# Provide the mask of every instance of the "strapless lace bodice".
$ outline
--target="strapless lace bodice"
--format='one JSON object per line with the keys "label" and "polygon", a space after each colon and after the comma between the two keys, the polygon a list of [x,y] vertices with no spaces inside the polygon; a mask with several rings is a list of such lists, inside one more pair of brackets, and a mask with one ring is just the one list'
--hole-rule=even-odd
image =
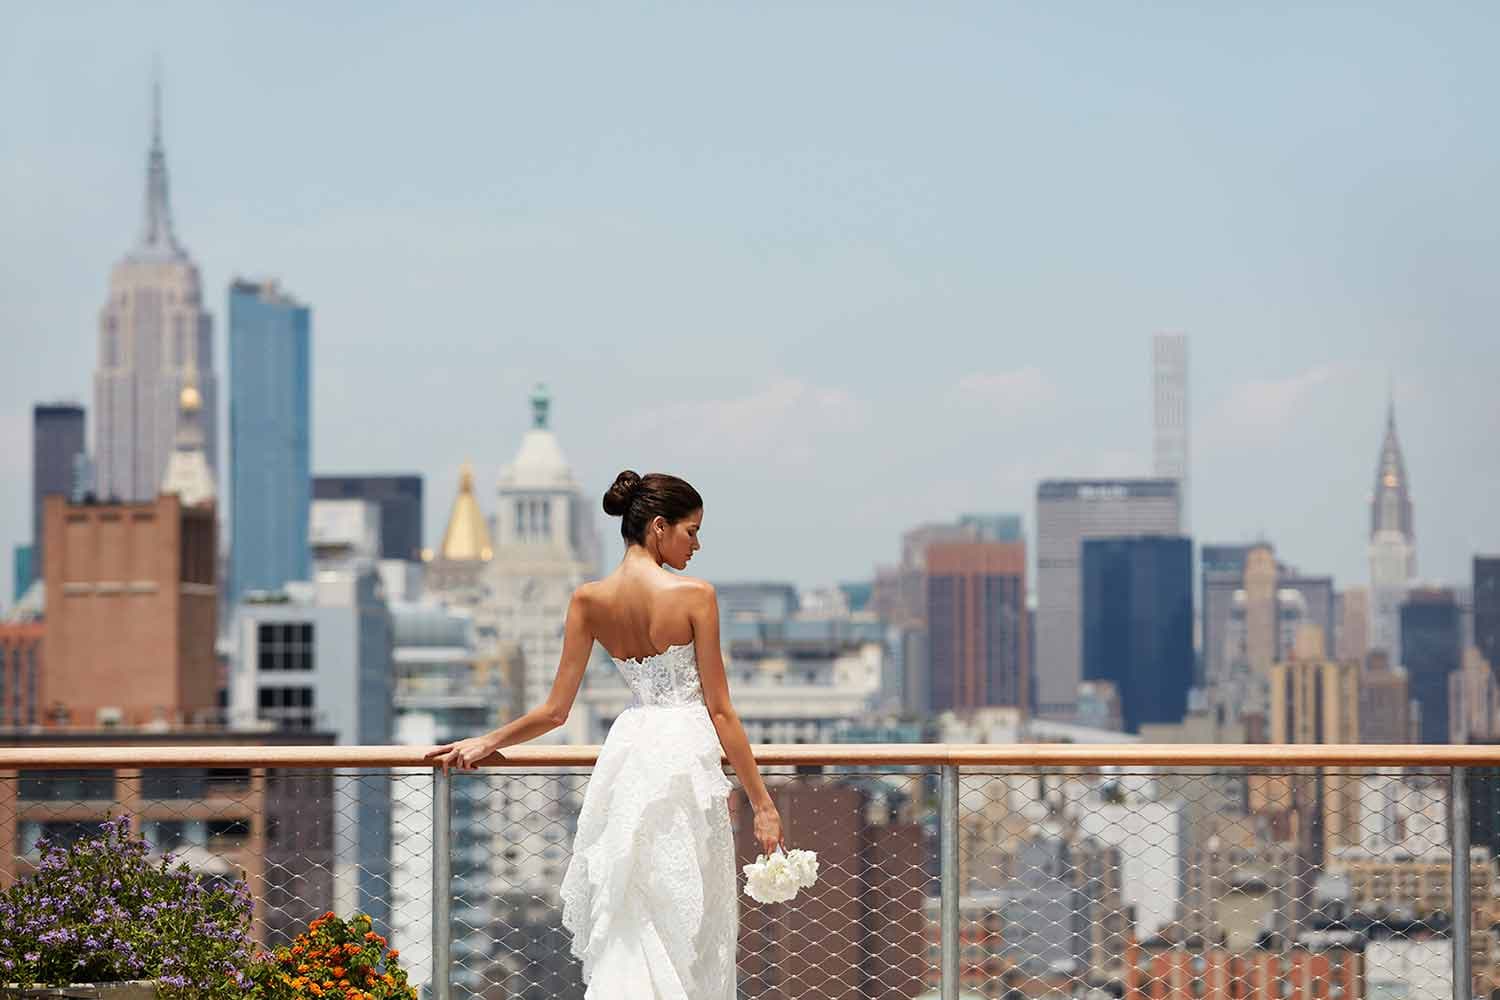
{"label": "strapless lace bodice", "polygon": [[632,706],[679,706],[704,704],[697,668],[695,646],[690,643],[668,647],[667,651],[639,660],[613,659],[633,694]]}

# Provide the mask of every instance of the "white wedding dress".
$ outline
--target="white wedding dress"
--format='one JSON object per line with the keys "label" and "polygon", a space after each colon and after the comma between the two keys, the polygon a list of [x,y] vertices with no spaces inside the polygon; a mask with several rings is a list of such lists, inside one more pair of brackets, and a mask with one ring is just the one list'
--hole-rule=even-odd
{"label": "white wedding dress", "polygon": [[720,765],[721,745],[703,700],[693,645],[687,644],[641,660],[615,660],[635,698],[612,724],[584,793],[571,859],[561,884],[562,922],[572,936],[571,951],[582,961],[586,1000],[735,1000],[737,985],[738,888],[727,798],[731,786]]}

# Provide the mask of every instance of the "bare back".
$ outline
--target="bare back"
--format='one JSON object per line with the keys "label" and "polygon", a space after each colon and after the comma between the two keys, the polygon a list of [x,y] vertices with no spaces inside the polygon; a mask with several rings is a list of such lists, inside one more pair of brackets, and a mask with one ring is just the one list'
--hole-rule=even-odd
{"label": "bare back", "polygon": [[708,584],[695,578],[678,576],[656,566],[623,564],[605,578],[585,585],[578,590],[586,609],[588,629],[609,654],[619,659],[643,659],[663,652],[670,647],[692,644],[695,638],[690,612],[694,600],[701,597]]}

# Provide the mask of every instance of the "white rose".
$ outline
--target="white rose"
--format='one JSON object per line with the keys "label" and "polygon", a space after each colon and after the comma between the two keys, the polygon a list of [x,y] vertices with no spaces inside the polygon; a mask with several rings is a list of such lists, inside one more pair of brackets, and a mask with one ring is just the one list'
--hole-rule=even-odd
{"label": "white rose", "polygon": [[753,899],[762,903],[791,901],[800,888],[807,888],[814,884],[817,872],[816,852],[796,849],[787,855],[779,849],[771,855],[758,855],[756,861],[743,866],[746,882],[746,892]]}
{"label": "white rose", "polygon": [[788,856],[788,862],[795,875],[799,888],[810,888],[815,882],[818,870],[818,862],[815,852],[801,849],[793,849]]}

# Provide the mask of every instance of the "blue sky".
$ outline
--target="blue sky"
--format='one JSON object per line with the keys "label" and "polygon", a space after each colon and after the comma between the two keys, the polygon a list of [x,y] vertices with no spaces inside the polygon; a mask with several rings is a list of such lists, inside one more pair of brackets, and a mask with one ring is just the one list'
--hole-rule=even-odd
{"label": "blue sky", "polygon": [[90,398],[97,322],[111,265],[139,232],[153,53],[164,66],[168,158],[178,235],[200,264],[222,350],[228,280],[273,275],[314,308],[314,466],[320,471],[415,470],[427,475],[429,542],[440,533],[462,460],[474,460],[485,505],[526,424],[529,385],[549,383],[559,437],[587,493],[600,494],[621,466],[690,477],[709,501],[697,571],[714,578],[851,579],[893,559],[904,526],[969,510],[1021,510],[1032,527],[1038,478],[1150,470],[1149,337],[1158,329],[1189,332],[1193,351],[1193,531],[1200,541],[1273,540],[1283,559],[1351,584],[1365,580],[1366,507],[1391,383],[1413,485],[1422,576],[1462,583],[1474,551],[1500,551],[1500,402],[1500,280],[1500,141],[1491,112],[1500,72],[1489,50],[1500,16],[1492,5],[1352,5],[1228,11],[1213,4],[981,5],[475,5],[459,10],[355,4],[9,7],[0,43],[0,455],[0,539],[7,551],[29,531],[29,406],[39,398]]}

